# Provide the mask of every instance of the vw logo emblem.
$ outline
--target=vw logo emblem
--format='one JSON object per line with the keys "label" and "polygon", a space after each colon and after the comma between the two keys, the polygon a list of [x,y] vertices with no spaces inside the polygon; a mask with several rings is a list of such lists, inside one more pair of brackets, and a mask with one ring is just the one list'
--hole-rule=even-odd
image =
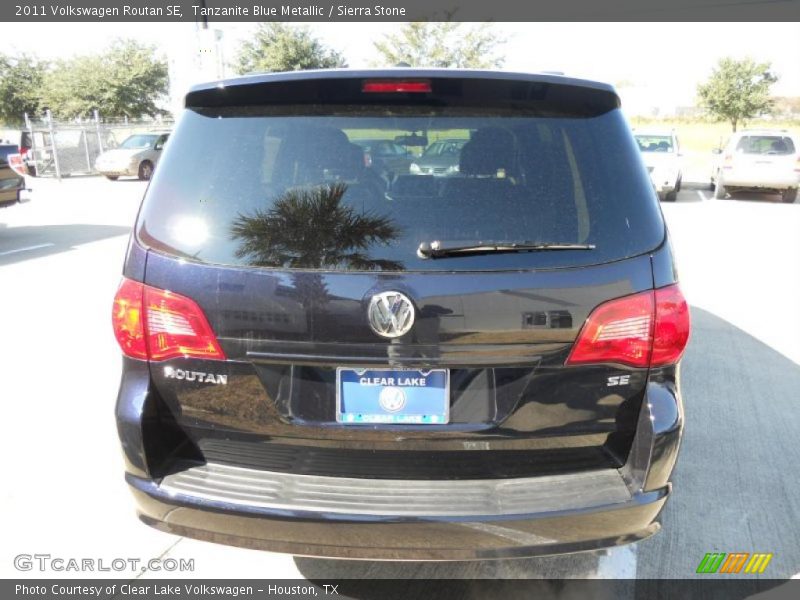
{"label": "vw logo emblem", "polygon": [[368,321],[373,331],[378,335],[389,338],[399,337],[409,332],[414,324],[415,316],[415,309],[410,299],[402,293],[391,291],[374,295],[370,301],[368,309]]}
{"label": "vw logo emblem", "polygon": [[381,390],[379,397],[379,404],[386,412],[396,412],[402,409],[406,403],[406,396],[402,389],[395,387],[386,387]]}

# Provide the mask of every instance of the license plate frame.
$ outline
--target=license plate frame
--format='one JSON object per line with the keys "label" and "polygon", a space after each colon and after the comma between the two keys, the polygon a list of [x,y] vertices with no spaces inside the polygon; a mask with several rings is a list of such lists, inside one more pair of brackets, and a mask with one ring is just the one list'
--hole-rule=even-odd
{"label": "license plate frame", "polygon": [[[431,369],[421,369],[357,367],[337,367],[336,372],[336,422],[345,425],[415,425],[426,426],[445,425],[450,422],[450,370],[441,368]],[[419,385],[419,379],[425,379],[425,385]]]}

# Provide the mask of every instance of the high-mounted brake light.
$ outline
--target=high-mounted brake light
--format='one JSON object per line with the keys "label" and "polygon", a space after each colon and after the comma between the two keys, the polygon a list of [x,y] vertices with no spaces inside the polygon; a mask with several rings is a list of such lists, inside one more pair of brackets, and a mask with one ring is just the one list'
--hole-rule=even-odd
{"label": "high-mounted brake light", "polygon": [[427,93],[432,91],[430,82],[426,81],[390,80],[388,81],[364,81],[362,88],[362,92],[367,93]]}
{"label": "high-mounted brake light", "polygon": [[614,363],[643,368],[662,366],[676,363],[684,352],[690,332],[690,320],[688,307],[677,285],[667,287],[623,297],[601,304],[592,311],[583,326],[567,361],[567,365],[594,363]]}
{"label": "high-mounted brake light", "polygon": [[192,299],[167,291],[149,286],[127,279],[123,279],[114,301],[112,320],[115,335],[124,354],[133,358],[160,361],[180,357],[225,360],[225,356],[201,308]]}

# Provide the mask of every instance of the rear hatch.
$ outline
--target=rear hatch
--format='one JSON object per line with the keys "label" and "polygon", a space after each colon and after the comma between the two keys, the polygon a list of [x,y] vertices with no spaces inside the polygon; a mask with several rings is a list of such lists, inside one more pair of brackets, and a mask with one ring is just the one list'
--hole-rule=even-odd
{"label": "rear hatch", "polygon": [[[410,73],[334,72],[257,77],[194,90],[146,195],[135,232],[137,243],[148,249],[144,284],[194,300],[199,317],[164,312],[149,320],[150,335],[167,350],[149,367],[163,425],[179,430],[183,443],[156,459],[164,469],[175,456],[285,472],[372,478],[497,478],[620,466],[628,454],[646,384],[649,364],[637,347],[617,348],[616,354],[572,356],[578,336],[591,311],[603,303],[654,288],[650,253],[664,242],[664,224],[636,144],[621,114],[616,93],[603,85],[547,76],[415,71]],[[447,177],[391,172],[382,162],[366,160],[358,139],[393,141],[416,157],[437,140],[463,140],[453,173]],[[170,351],[170,335],[203,320],[211,327],[203,352]],[[632,308],[614,321],[622,333],[649,327]],[[152,304],[173,302],[168,294]]]}
{"label": "rear hatch", "polygon": [[731,171],[726,176],[727,180],[737,182],[749,182],[753,184],[762,183],[766,185],[773,183],[782,183],[796,180],[797,176],[796,172],[797,150],[791,137],[777,132],[773,134],[759,134],[743,135],[740,139],[731,155],[725,156],[724,161],[724,168]]}

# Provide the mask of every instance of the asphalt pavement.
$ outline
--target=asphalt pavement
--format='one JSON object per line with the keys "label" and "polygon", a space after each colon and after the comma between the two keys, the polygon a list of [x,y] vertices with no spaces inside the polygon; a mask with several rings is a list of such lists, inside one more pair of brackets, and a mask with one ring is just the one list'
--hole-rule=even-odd
{"label": "asphalt pavement", "polygon": [[81,577],[88,573],[17,571],[13,558],[22,553],[100,559],[169,557],[194,559],[194,572],[96,572],[89,576],[137,577],[382,578],[690,578],[706,552],[767,552],[775,554],[764,576],[783,580],[800,574],[800,480],[797,476],[800,459],[800,234],[800,204],[785,205],[764,194],[717,201],[701,186],[684,185],[677,202],[661,204],[673,236],[684,291],[692,307],[693,333],[681,370],[686,416],[684,445],[674,477],[674,493],[663,515],[663,531],[647,541],[606,552],[542,558],[461,563],[338,561],[304,558],[233,548],[184,539],[147,528],[137,521],[124,480],[113,415],[121,359],[109,325],[111,303],[119,278],[129,230],[146,184],[135,181],[110,181],[94,177],[59,181],[31,179],[30,202],[0,211],[0,397],[5,425],[0,440],[6,485],[0,487],[0,577]]}

